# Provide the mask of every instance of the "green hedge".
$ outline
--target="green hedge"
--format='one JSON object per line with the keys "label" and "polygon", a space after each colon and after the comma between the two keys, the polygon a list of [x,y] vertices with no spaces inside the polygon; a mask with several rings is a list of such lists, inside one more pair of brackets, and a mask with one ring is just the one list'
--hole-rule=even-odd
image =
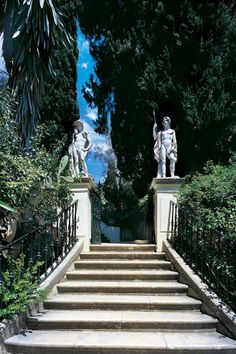
{"label": "green hedge", "polygon": [[231,237],[236,237],[236,160],[235,155],[231,160],[229,166],[213,165],[213,163],[209,162],[204,169],[204,174],[198,174],[186,178],[186,182],[182,187],[180,191],[179,201],[180,205],[187,207],[194,215],[211,225],[211,227],[218,230]]}

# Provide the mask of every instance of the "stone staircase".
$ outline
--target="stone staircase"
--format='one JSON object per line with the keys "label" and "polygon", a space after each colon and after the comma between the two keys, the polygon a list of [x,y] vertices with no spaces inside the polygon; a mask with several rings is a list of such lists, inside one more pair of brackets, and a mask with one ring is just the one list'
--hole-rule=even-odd
{"label": "stone staircase", "polygon": [[174,271],[170,262],[165,259],[165,253],[155,253],[155,245],[127,245],[103,244],[91,246],[91,252],[81,254],[80,258],[74,264],[74,270],[67,272],[66,277],[57,287],[58,293],[44,301],[44,310],[36,315],[28,318],[28,331],[6,340],[7,350],[12,353],[23,354],[56,354],[79,353],[114,354],[118,353],[127,354],[171,353],[200,354],[236,354],[236,342],[217,332],[217,320],[200,312],[201,302],[188,296],[188,287],[178,282],[178,273]]}

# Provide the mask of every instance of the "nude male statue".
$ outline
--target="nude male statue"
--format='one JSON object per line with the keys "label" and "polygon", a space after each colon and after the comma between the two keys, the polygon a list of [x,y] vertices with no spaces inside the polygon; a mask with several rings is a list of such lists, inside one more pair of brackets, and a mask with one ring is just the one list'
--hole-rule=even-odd
{"label": "nude male statue", "polygon": [[157,125],[158,124],[154,123],[153,130],[153,136],[155,141],[154,150],[154,156],[158,163],[158,167],[157,178],[166,177],[166,156],[170,161],[170,173],[171,177],[175,177],[175,166],[177,159],[177,146],[176,135],[174,130],[170,128],[171,119],[168,117],[164,117],[162,120],[163,130],[157,132]]}
{"label": "nude male statue", "polygon": [[84,124],[82,121],[78,120],[74,122],[74,130],[72,138],[72,142],[69,147],[68,151],[70,156],[70,165],[72,173],[72,176],[75,177],[80,178],[82,174],[82,176],[88,176],[88,172],[87,167],[85,160],[85,158],[88,152],[92,145],[92,143],[89,136],[89,133],[84,131]]}

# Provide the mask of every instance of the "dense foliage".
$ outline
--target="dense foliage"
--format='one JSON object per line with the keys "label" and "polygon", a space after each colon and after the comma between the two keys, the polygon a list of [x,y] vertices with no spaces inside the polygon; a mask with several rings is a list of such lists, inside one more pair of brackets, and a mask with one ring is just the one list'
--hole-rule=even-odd
{"label": "dense foliage", "polygon": [[13,315],[26,312],[29,305],[36,304],[43,300],[46,296],[46,292],[38,288],[37,275],[38,269],[41,263],[37,263],[31,270],[24,268],[24,256],[22,255],[16,260],[11,260],[9,257],[8,261],[12,265],[7,269],[11,269],[11,272],[8,270],[3,273],[3,277],[1,287],[1,294],[0,319],[7,318],[11,318]]}
{"label": "dense foliage", "polygon": [[72,122],[77,119],[79,119],[79,113],[77,104],[76,89],[77,74],[76,65],[77,67],[78,54],[76,36],[76,22],[75,18],[76,6],[76,2],[71,0],[66,2],[62,0],[54,0],[54,3],[60,12],[64,27],[73,40],[65,46],[61,39],[61,32],[57,30],[57,40],[52,48],[51,58],[53,67],[55,71],[55,77],[47,77],[45,84],[45,93],[43,97],[41,112],[41,121],[46,125],[47,131],[47,135],[44,141],[47,150],[52,151],[57,144],[63,137],[65,133],[70,133],[72,129]]}
{"label": "dense foliage", "polygon": [[[1,147],[1,199],[15,207],[21,212],[33,209],[39,213],[44,212],[44,216],[49,216],[49,210],[56,211],[56,207],[64,203],[69,198],[65,187],[57,181],[59,159],[67,142],[65,127],[70,125],[71,121],[78,118],[78,110],[76,102],[76,64],[77,58],[76,39],[76,27],[73,4],[72,2],[65,4],[59,0],[53,2],[47,1],[26,2],[20,1],[15,4],[5,0],[0,9],[1,29],[4,33],[3,54],[5,58],[7,68],[10,74],[9,87],[18,92],[13,105],[11,95],[3,89],[0,93],[1,97],[0,115],[1,133],[0,141]],[[59,7],[65,26],[61,22],[54,5]],[[40,111],[42,88],[46,88],[43,102],[43,107]],[[41,114],[41,125],[36,128],[36,124]],[[71,35],[71,40],[68,40],[66,28]],[[30,138],[34,130],[37,134],[35,138]],[[43,21],[43,31],[38,30],[42,23]],[[26,143],[28,148],[22,151],[22,145],[26,147]],[[38,54],[35,59],[35,50]]]}
{"label": "dense foliage", "polygon": [[65,43],[71,43],[65,31],[59,15],[51,0],[45,0],[15,1],[3,0],[0,5],[0,33],[3,33],[3,54],[10,77],[10,84],[18,102],[16,113],[16,117],[23,140],[24,145],[27,146],[30,138],[36,130],[37,123],[40,117],[40,109],[41,98],[44,87],[44,81],[48,73],[54,76],[53,67],[51,57],[53,45],[58,41],[58,31],[60,31],[60,41]]}
{"label": "dense foliage", "polygon": [[210,161],[206,166],[203,174],[197,174],[188,178],[180,190],[179,202],[181,207],[178,214],[178,219],[177,236],[173,237],[172,241],[175,248],[185,260],[215,292],[235,310],[236,304],[236,294],[235,290],[236,282],[236,269],[235,265],[236,247],[236,160],[232,158],[229,166],[215,165]]}
{"label": "dense foliage", "polygon": [[179,200],[180,204],[185,207],[196,216],[212,227],[220,231],[229,236],[236,237],[236,227],[235,229],[236,221],[236,162],[233,158],[229,166],[212,165],[212,163],[208,163],[204,169],[204,174],[197,174],[188,179],[186,184],[181,187]]}
{"label": "dense foliage", "polygon": [[231,152],[236,147],[236,115],[235,111],[236,93],[236,54],[236,21],[233,1],[196,1],[112,0],[101,3],[91,0],[79,1],[78,16],[81,28],[90,42],[91,52],[95,60],[97,79],[92,76],[84,93],[89,103],[98,107],[97,131],[107,131],[107,118],[111,112],[112,142],[118,161],[118,166],[124,178],[132,180],[135,191],[142,195],[146,192],[147,186],[156,172],[153,157],[152,127],[153,123],[152,110],[156,111],[159,128],[162,115],[169,115],[172,119],[172,125],[177,131],[179,158],[177,174],[183,175],[202,169],[207,159],[219,162],[227,163]]}
{"label": "dense foliage", "polygon": [[[59,163],[62,150],[66,144],[65,129],[79,116],[76,101],[76,68],[77,56],[76,41],[69,37],[65,29],[76,39],[76,25],[72,1],[66,4],[59,0],[53,1],[49,0],[11,1],[5,0],[0,2],[0,33],[4,32],[3,45],[3,54],[9,76],[8,86],[9,92],[4,86],[6,80],[1,80],[0,99],[0,239],[1,245],[10,241],[53,219],[60,209],[67,205],[70,201],[68,186],[64,182],[70,178],[61,176],[67,157]],[[16,244],[1,254],[0,319],[10,317],[16,313],[26,312],[28,306],[41,300],[44,295],[38,288],[37,277],[42,264],[31,265],[30,270],[26,267],[29,250],[23,249],[26,255],[18,256],[19,251]],[[50,248],[53,238],[53,226],[45,231],[45,243],[50,238]],[[58,6],[63,16],[58,11],[54,5]],[[43,109],[42,100],[43,91],[47,93],[43,97]],[[61,20],[64,15],[65,27]],[[42,117],[40,126],[38,124],[40,116]],[[12,256],[8,252],[13,249]]]}
{"label": "dense foliage", "polygon": [[27,154],[22,153],[22,140],[17,133],[17,125],[13,118],[15,111],[15,105],[9,94],[6,90],[0,90],[0,127],[1,131],[0,142],[0,199],[15,208],[22,216],[25,212],[31,215],[37,215],[37,221],[42,222],[54,216],[58,207],[66,204],[69,198],[68,193],[68,188],[57,180],[57,173],[59,164],[58,151],[56,150],[51,155],[47,154],[45,148],[42,147],[41,142],[43,134],[43,129],[38,129],[37,137],[31,143],[31,148]]}

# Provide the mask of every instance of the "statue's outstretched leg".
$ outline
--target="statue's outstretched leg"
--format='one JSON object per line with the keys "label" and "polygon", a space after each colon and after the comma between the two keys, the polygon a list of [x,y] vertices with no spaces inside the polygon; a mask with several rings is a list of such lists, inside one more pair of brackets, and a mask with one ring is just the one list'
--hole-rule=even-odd
{"label": "statue's outstretched leg", "polygon": [[175,174],[175,167],[177,159],[174,153],[170,153],[172,154],[168,154],[170,155],[168,156],[170,160],[170,174],[172,178],[175,177],[176,177]]}
{"label": "statue's outstretched leg", "polygon": [[161,166],[161,175],[164,179],[166,176],[166,163],[162,161],[161,164],[160,168]]}
{"label": "statue's outstretched leg", "polygon": [[175,177],[175,162],[174,161],[170,161],[170,174],[172,178]]}
{"label": "statue's outstretched leg", "polygon": [[160,169],[161,177],[165,178],[166,176],[166,151],[164,147],[162,145],[160,155]]}
{"label": "statue's outstretched leg", "polygon": [[74,148],[73,151],[74,161],[74,165],[75,175],[78,179],[80,176],[79,160],[78,151]]}
{"label": "statue's outstretched leg", "polygon": [[158,162],[157,173],[157,178],[161,178],[161,164],[162,163]]}
{"label": "statue's outstretched leg", "polygon": [[85,162],[86,161],[82,161],[81,159],[82,174],[83,176],[88,177],[88,173],[87,166]]}
{"label": "statue's outstretched leg", "polygon": [[74,149],[72,145],[70,145],[69,148],[68,153],[69,151],[69,166],[71,173],[72,177],[76,177],[75,169],[74,158]]}
{"label": "statue's outstretched leg", "polygon": [[88,177],[88,171],[87,166],[85,160],[86,152],[80,151],[79,154],[80,161],[82,170],[82,175],[86,177]]}

